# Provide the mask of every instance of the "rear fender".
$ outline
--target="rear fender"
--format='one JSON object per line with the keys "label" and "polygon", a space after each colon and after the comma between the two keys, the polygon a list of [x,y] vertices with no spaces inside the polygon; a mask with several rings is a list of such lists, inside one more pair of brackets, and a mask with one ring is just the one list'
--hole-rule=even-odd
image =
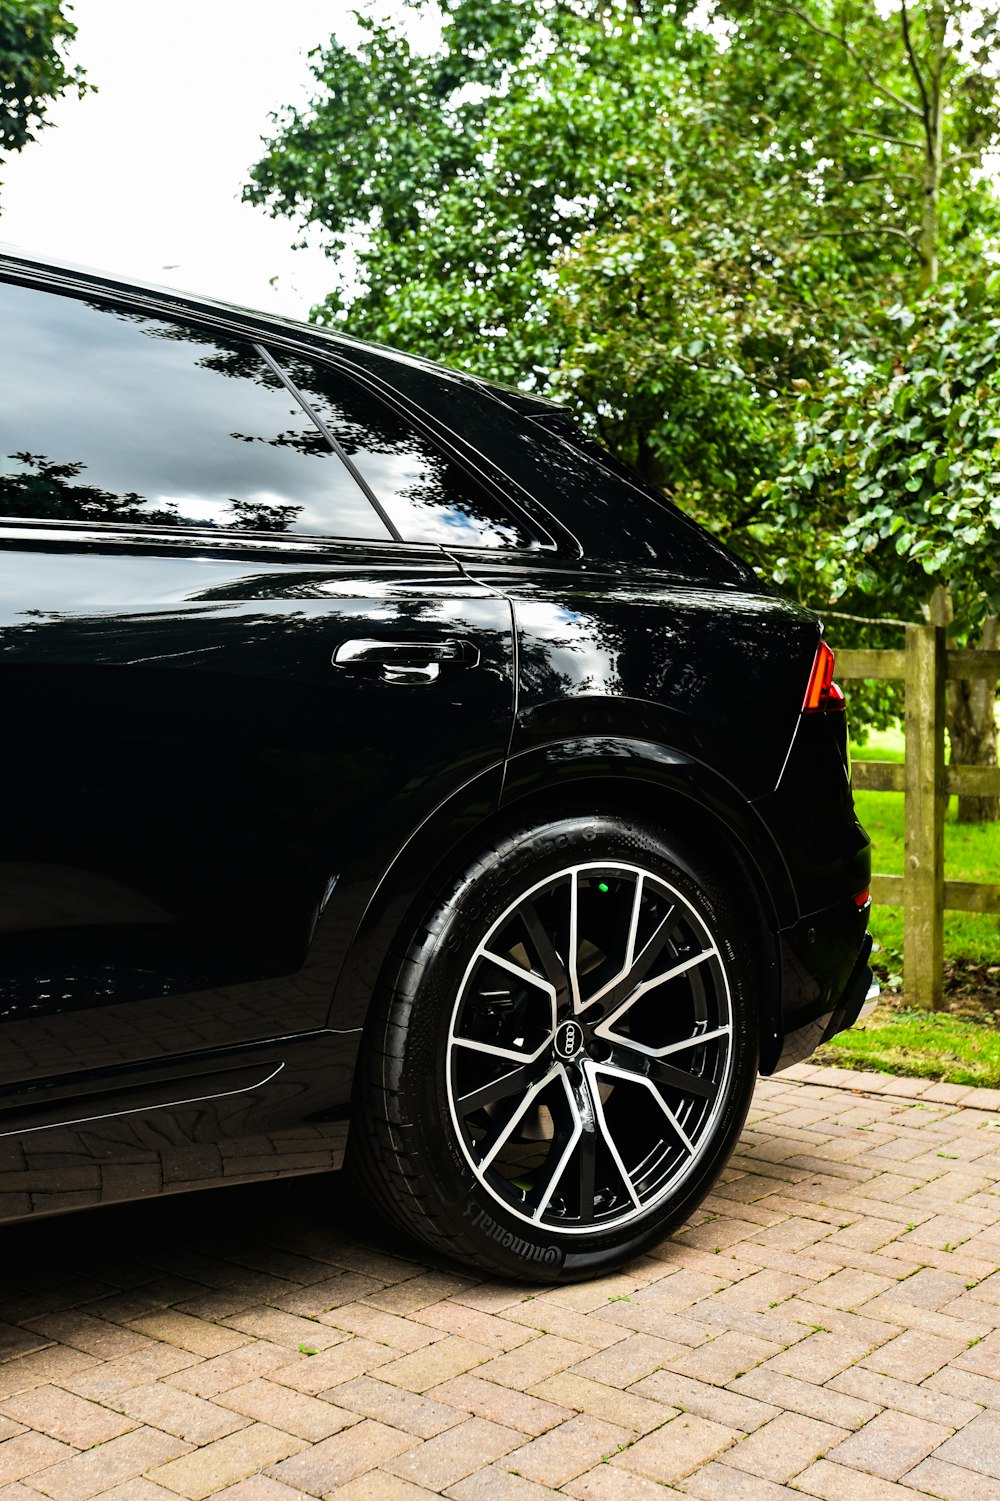
{"label": "rear fender", "polygon": [[765,825],[742,795],[710,768],[661,745],[622,738],[582,738],[533,747],[510,760],[501,786],[499,767],[460,790],[413,834],[373,893],[349,947],[336,988],[329,1024],[338,1029],[361,1028],[382,975],[401,961],[403,948],[422,911],[452,876],[503,828],[515,823],[551,819],[571,810],[627,815],[659,826],[708,859],[745,899],[763,982],[760,989],[761,1054],[771,1055],[782,1037],[778,957],[774,933],[797,917],[795,898],[783,861]]}

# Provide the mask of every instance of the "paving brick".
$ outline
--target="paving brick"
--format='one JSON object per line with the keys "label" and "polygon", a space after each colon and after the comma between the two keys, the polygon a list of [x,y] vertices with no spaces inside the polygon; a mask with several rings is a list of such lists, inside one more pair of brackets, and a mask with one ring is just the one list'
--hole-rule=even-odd
{"label": "paving brick", "polygon": [[570,1410],[575,1410],[618,1425],[636,1434],[644,1434],[659,1426],[677,1411],[672,1407],[636,1394],[634,1387],[621,1391],[577,1375],[571,1370],[552,1375],[533,1389],[535,1395],[545,1398]]}
{"label": "paving brick", "polygon": [[[561,1422],[571,1415],[571,1407],[560,1404],[555,1394],[551,1399],[519,1392],[482,1379],[470,1372],[430,1389],[423,1396],[531,1435],[541,1433]],[[548,1378],[557,1381],[562,1378]]]}
{"label": "paving brick", "polygon": [[830,1389],[769,1372],[762,1368],[738,1378],[731,1386],[734,1391],[791,1411],[850,1430],[859,1428],[877,1414],[878,1406],[864,1400],[847,1397]]}
{"label": "paving brick", "polygon": [[380,1292],[381,1288],[377,1279],[350,1273],[342,1272],[321,1282],[311,1284],[307,1287],[297,1288],[274,1299],[274,1306],[294,1315],[319,1318],[334,1308]]}
{"label": "paving brick", "polygon": [[[505,1460],[469,1475],[449,1489],[447,1495],[455,1501],[552,1501],[553,1492],[548,1488],[513,1473],[505,1467]],[[372,1492],[371,1501],[375,1501],[375,1495],[381,1501],[380,1493]]]}
{"label": "paving brick", "polygon": [[883,1374],[914,1383],[921,1381],[950,1362],[967,1348],[967,1340],[947,1340],[919,1330],[906,1330],[861,1360],[862,1366]]}
{"label": "paving brick", "polygon": [[1000,1463],[995,1459],[993,1470],[985,1474],[978,1474],[967,1468],[941,1461],[932,1456],[919,1464],[904,1477],[906,1485],[943,1501],[996,1501],[1000,1493],[998,1478]]}
{"label": "paving brick", "polygon": [[391,1473],[435,1492],[442,1491],[513,1450],[523,1441],[523,1435],[516,1431],[477,1417],[471,1417],[389,1461],[382,1460],[383,1467]]}
{"label": "paving brick", "polygon": [[331,1327],[314,1319],[302,1318],[279,1309],[265,1307],[249,1309],[226,1318],[226,1326],[241,1334],[263,1339],[297,1350],[302,1343],[320,1352],[346,1340],[349,1336],[343,1329]]}
{"label": "paving brick", "polygon": [[27,1432],[0,1442],[0,1485],[15,1482],[55,1464],[74,1452],[71,1447],[48,1436],[33,1432]]}
{"label": "paving brick", "polygon": [[3,1413],[27,1426],[80,1449],[89,1448],[125,1433],[137,1425],[121,1415],[55,1386],[44,1386],[8,1399],[3,1405]]}
{"label": "paving brick", "polygon": [[[386,1364],[379,1373],[381,1379],[416,1392],[422,1392],[466,1371],[481,1366],[493,1353],[490,1348],[458,1336],[446,1336],[433,1344]],[[506,1354],[500,1360],[510,1360],[511,1356]]]}
{"label": "paving brick", "polygon": [[113,1405],[133,1421],[129,1426],[144,1424],[171,1434],[192,1444],[207,1444],[246,1425],[246,1419],[217,1405],[160,1383],[151,1383],[145,1386],[132,1388],[115,1398]]}
{"label": "paving brick", "polygon": [[705,1419],[682,1413],[611,1460],[612,1465],[653,1480],[668,1483],[680,1480],[727,1449],[739,1435],[736,1431]]}
{"label": "paving brick", "polygon": [[506,1353],[489,1361],[478,1369],[477,1373],[482,1379],[489,1380],[518,1389],[530,1389],[548,1376],[572,1366],[576,1366],[595,1352],[580,1344],[549,1335],[542,1335],[516,1351]]}
{"label": "paving brick", "polygon": [[31,1485],[54,1501],[87,1501],[116,1485],[134,1480],[153,1467],[186,1452],[189,1446],[182,1441],[147,1427],[142,1427],[93,1449],[62,1460],[31,1479]]}
{"label": "paving brick", "polygon": [[1000,1379],[1000,1330],[978,1340],[955,1359],[954,1363],[957,1368],[975,1373],[996,1380]]}
{"label": "paving brick", "polygon": [[829,1452],[831,1462],[895,1481],[941,1445],[950,1435],[950,1430],[943,1426],[899,1412],[885,1411],[873,1418],[858,1432],[853,1434]]}
{"label": "paving brick", "polygon": [[201,1501],[263,1468],[286,1458],[305,1447],[303,1441],[262,1423],[255,1423],[180,1458],[154,1468],[148,1466],[150,1477],[189,1501]]}
{"label": "paving brick", "polygon": [[847,1268],[833,1274],[823,1282],[812,1287],[808,1295],[813,1302],[834,1308],[849,1311],[865,1304],[875,1297],[895,1287],[893,1278]]}
{"label": "paving brick", "polygon": [[735,1469],[720,1462],[712,1462],[678,1483],[678,1493],[704,1501],[788,1501],[791,1496],[800,1494],[765,1478]]}
{"label": "paving brick", "polygon": [[[380,1469],[370,1471],[339,1487],[336,1493],[336,1501],[436,1501],[436,1493]],[[288,1491],[287,1496],[298,1496],[303,1493]]]}
{"label": "paving brick", "polygon": [[784,1413],[737,1443],[721,1457],[721,1463],[782,1485],[849,1436],[844,1430],[799,1414]]}
{"label": "paving brick", "polygon": [[315,1442],[328,1437],[358,1421],[357,1414],[326,1400],[321,1400],[264,1378],[260,1378],[243,1386],[234,1388],[220,1395],[213,1406],[221,1419],[228,1417],[233,1430],[251,1420],[261,1422],[306,1441]]}
{"label": "paving brick", "polygon": [[[580,1501],[667,1501],[680,1496],[683,1492],[616,1468],[609,1463],[599,1465],[568,1482],[563,1489],[563,1493]],[[552,1492],[546,1487],[540,1494],[551,1500]],[[484,1495],[482,1501],[491,1501],[490,1496]]]}
{"label": "paving brick", "polygon": [[509,1456],[509,1466],[523,1476],[553,1488],[559,1487],[595,1465],[609,1459],[630,1444],[636,1435],[630,1430],[581,1413],[516,1450]]}
{"label": "paving brick", "polygon": [[92,1370],[99,1363],[95,1357],[71,1347],[56,1345],[12,1359],[0,1363],[0,1399],[51,1382],[63,1383],[84,1371]]}
{"label": "paving brick", "polygon": [[30,1327],[45,1335],[48,1339],[74,1348],[102,1360],[139,1352],[149,1347],[151,1341],[139,1333],[124,1329],[80,1311],[72,1310],[32,1320]]}
{"label": "paving brick", "polygon": [[431,1438],[462,1422],[462,1414],[453,1407],[426,1394],[421,1395],[371,1377],[361,1377],[323,1393],[324,1398],[360,1416],[377,1420],[389,1426],[424,1439]]}
{"label": "paving brick", "polygon": [[198,1362],[165,1378],[167,1383],[198,1396],[210,1398],[260,1376],[267,1375],[284,1365],[288,1359],[288,1352],[286,1348],[258,1340],[224,1355]]}
{"label": "paving brick", "polygon": [[669,1362],[670,1368],[680,1374],[717,1385],[726,1385],[745,1372],[758,1366],[781,1351],[781,1346],[741,1333],[726,1331],[693,1352],[686,1352],[680,1357]]}
{"label": "paving brick", "polygon": [[949,1437],[934,1450],[935,1458],[1000,1480],[1000,1415],[988,1411],[973,1419],[953,1437]]}
{"label": "paving brick", "polygon": [[419,1440],[376,1421],[366,1419],[353,1427],[307,1448],[276,1465],[271,1472],[275,1479],[313,1495],[326,1497],[355,1478],[379,1467],[417,1444]]}
{"label": "paving brick", "polygon": [[632,1401],[641,1396],[664,1409],[664,1418],[674,1415],[668,1409],[672,1406],[745,1433],[751,1432],[777,1417],[781,1408],[769,1403],[704,1383],[674,1372],[660,1370],[637,1384],[627,1394]]}
{"label": "paving brick", "polygon": [[504,1351],[517,1348],[535,1337],[535,1332],[505,1318],[449,1301],[442,1301],[419,1310],[413,1315],[414,1319],[444,1333],[458,1335],[493,1349]]}
{"label": "paving brick", "polygon": [[155,1379],[169,1376],[202,1363],[196,1355],[165,1344],[151,1343],[137,1353],[99,1362],[88,1359],[84,1367],[61,1377],[54,1377],[61,1385],[79,1395],[101,1402],[109,1402],[122,1393]]}
{"label": "paving brick", "polygon": [[568,1367],[573,1374],[611,1387],[626,1388],[639,1379],[689,1353],[686,1346],[666,1341],[654,1336],[636,1333]]}
{"label": "paving brick", "polygon": [[387,1365],[397,1359],[397,1353],[394,1349],[361,1337],[354,1337],[325,1351],[312,1355],[301,1352],[291,1363],[271,1369],[266,1373],[274,1381],[312,1395]]}
{"label": "paving brick", "polygon": [[[99,1501],[177,1501],[175,1493],[147,1479],[133,1477],[109,1489],[100,1492]],[[286,1496],[283,1501],[290,1501]],[[31,1493],[34,1501],[35,1493]]]}
{"label": "paving brick", "polygon": [[869,1353],[870,1346],[867,1341],[852,1341],[842,1336],[825,1332],[815,1332],[797,1344],[780,1352],[765,1363],[767,1370],[815,1384],[823,1384]]}
{"label": "paving brick", "polygon": [[[606,1348],[628,1337],[628,1328],[604,1318],[609,1308],[600,1308],[594,1313],[583,1313],[539,1298],[506,1310],[505,1319],[529,1328],[600,1349]],[[610,1308],[620,1313],[628,1309],[640,1309],[639,1297],[634,1300],[617,1300]],[[657,1334],[659,1330],[646,1324],[649,1305],[642,1305],[644,1311],[638,1315],[637,1328],[640,1324],[647,1333]]]}
{"label": "paving brick", "polygon": [[133,1322],[133,1327],[137,1333],[181,1348],[202,1356],[211,1357],[227,1353],[246,1344],[247,1336],[200,1318],[170,1310],[170,1311]]}
{"label": "paving brick", "polygon": [[831,1389],[919,1418],[942,1424],[950,1428],[960,1428],[982,1410],[978,1404],[967,1399],[946,1394],[927,1385],[916,1385],[877,1373],[856,1365],[835,1377],[829,1384]]}
{"label": "paving brick", "polygon": [[[237,1483],[218,1493],[212,1501],[313,1501],[304,1492],[294,1490],[267,1476],[258,1474]],[[163,1490],[159,1491],[162,1497],[176,1501],[176,1493]],[[122,1501],[131,1501],[131,1498],[122,1497]]]}
{"label": "paving brick", "polygon": [[924,1494],[906,1485],[886,1480],[877,1476],[821,1459],[795,1478],[795,1492],[802,1491],[823,1501],[919,1501],[923,1501]]}
{"label": "paving brick", "polygon": [[373,1306],[404,1316],[440,1301],[449,1296],[460,1294],[475,1285],[475,1279],[452,1272],[426,1271],[395,1286],[366,1294],[366,1301]]}
{"label": "paving brick", "polygon": [[421,1326],[413,1317],[406,1318],[363,1303],[352,1303],[318,1316],[317,1322],[376,1341],[401,1353],[408,1353],[421,1348],[440,1338],[440,1332],[433,1328]]}
{"label": "paving brick", "polygon": [[924,1383],[925,1389],[952,1395],[993,1410],[1000,1410],[1000,1381],[962,1370],[956,1367],[947,1367],[936,1373]]}

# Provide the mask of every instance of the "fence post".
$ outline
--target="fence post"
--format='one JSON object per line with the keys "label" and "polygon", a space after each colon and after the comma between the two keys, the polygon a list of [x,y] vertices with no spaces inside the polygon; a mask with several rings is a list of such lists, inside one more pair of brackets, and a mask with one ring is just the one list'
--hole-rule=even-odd
{"label": "fence post", "polygon": [[908,626],[906,630],[905,699],[905,847],[903,899],[904,917],[904,988],[919,1005],[936,1010],[943,1009],[943,916],[944,882],[943,831],[945,810],[944,751],[946,662],[945,630],[942,624]]}

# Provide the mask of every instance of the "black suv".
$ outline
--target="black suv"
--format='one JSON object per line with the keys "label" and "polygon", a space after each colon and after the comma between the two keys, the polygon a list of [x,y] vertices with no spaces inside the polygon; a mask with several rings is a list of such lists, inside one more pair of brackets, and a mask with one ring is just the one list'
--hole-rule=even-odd
{"label": "black suv", "polygon": [[165,1191],[328,1169],[346,1160],[388,1217],[433,1246],[502,1274],[571,1278],[609,1269],[689,1215],[723,1166],[742,1125],[757,1073],[780,1068],[856,1018],[867,994],[869,844],[852,811],[843,702],[817,617],[771,594],[748,567],[580,433],[556,406],[397,353],[254,313],[8,255],[0,257],[0,664],[4,814],[0,828],[0,1216],[15,1218]]}

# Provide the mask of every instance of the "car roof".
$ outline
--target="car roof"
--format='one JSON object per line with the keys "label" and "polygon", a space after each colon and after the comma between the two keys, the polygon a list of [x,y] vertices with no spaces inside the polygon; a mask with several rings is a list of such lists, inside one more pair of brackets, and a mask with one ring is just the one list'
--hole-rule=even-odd
{"label": "car roof", "polygon": [[349,356],[352,351],[368,351],[391,363],[422,368],[481,390],[524,412],[557,412],[563,409],[547,398],[474,375],[375,341],[364,340],[317,325],[210,297],[61,260],[0,242],[0,272],[26,273],[55,287],[87,287],[151,299],[164,309],[184,313],[200,313],[228,320],[236,318],[265,337],[270,332],[301,340],[329,353],[339,352]]}

